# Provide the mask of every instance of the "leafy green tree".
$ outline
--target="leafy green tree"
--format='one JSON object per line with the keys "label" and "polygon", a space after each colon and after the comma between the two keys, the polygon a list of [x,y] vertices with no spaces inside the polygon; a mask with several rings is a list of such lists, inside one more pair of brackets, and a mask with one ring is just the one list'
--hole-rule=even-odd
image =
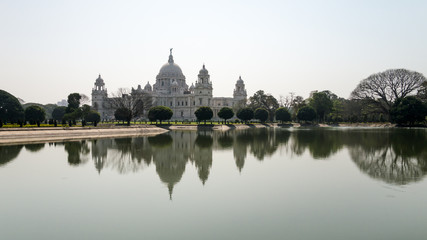
{"label": "leafy green tree", "polygon": [[38,126],[40,126],[40,123],[45,120],[45,110],[39,106],[33,105],[34,106],[30,106],[25,109],[25,119],[31,123],[37,123]]}
{"label": "leafy green tree", "polygon": [[76,120],[81,118],[82,116],[82,110],[79,108],[80,104],[81,95],[78,93],[72,93],[70,94],[69,94],[67,102],[68,102],[68,106],[66,108],[66,112],[63,118],[65,119],[63,120],[69,121],[69,125],[71,126],[73,122],[75,125]]}
{"label": "leafy green tree", "polygon": [[269,114],[267,110],[263,108],[259,108],[255,110],[254,114],[254,118],[262,122],[263,123],[269,118]]}
{"label": "leafy green tree", "polygon": [[161,125],[162,123],[162,121],[171,119],[172,115],[173,117],[173,112],[169,107],[161,106],[151,107],[148,113],[148,117],[150,121],[155,121],[159,120],[160,122]]}
{"label": "leafy green tree", "polygon": [[391,109],[390,113],[392,121],[401,124],[406,124],[413,125],[417,122],[421,122],[424,121],[427,114],[427,110],[426,107],[420,100],[413,96],[409,96],[402,99],[398,99]]}
{"label": "leafy green tree", "polygon": [[82,116],[82,112],[81,108],[76,108],[78,109],[74,109],[72,112],[68,113],[65,113],[63,117],[63,120],[68,121],[71,123],[72,121],[75,125],[75,122],[76,120],[81,118]]}
{"label": "leafy green tree", "polygon": [[211,108],[210,107],[202,106],[203,107],[199,107],[195,112],[195,116],[196,116],[198,121],[204,121],[205,125],[206,124],[206,120],[210,120],[213,116],[213,112]]}
{"label": "leafy green tree", "polygon": [[75,109],[79,108],[80,104],[81,95],[78,93],[73,93],[69,94],[67,102],[68,102],[68,106],[66,112],[66,113],[70,113],[74,111]]}
{"label": "leafy green tree", "polygon": [[247,107],[248,108],[243,108],[238,111],[236,115],[237,117],[238,118],[246,123],[254,117],[254,112],[251,108]]}
{"label": "leafy green tree", "polygon": [[100,115],[97,111],[91,110],[86,114],[86,115],[84,119],[87,122],[92,122],[95,127],[99,122],[100,120]]}
{"label": "leafy green tree", "polygon": [[297,113],[300,108],[306,106],[306,102],[305,102],[303,97],[301,96],[297,96],[293,98],[291,102],[291,106],[290,109],[292,114],[292,118],[295,119]]}
{"label": "leafy green tree", "polygon": [[417,97],[423,101],[425,103],[427,103],[427,81],[424,81],[421,86],[417,93]]}
{"label": "leafy green tree", "polygon": [[267,110],[269,114],[270,118],[270,121],[273,121],[274,115],[276,109],[279,108],[279,104],[276,98],[269,94],[265,94],[263,90],[258,90],[254,95],[249,98],[249,103],[248,108],[249,106],[252,110],[256,110],[258,108],[263,108]]}
{"label": "leafy green tree", "polygon": [[52,117],[52,113],[55,108],[58,107],[56,104],[49,104],[31,103],[25,103],[21,106],[25,109],[30,106],[34,105],[39,106],[45,110],[46,115],[46,119],[51,119]]}
{"label": "leafy green tree", "polygon": [[303,121],[312,121],[316,118],[316,114],[315,110],[311,107],[310,106],[307,106],[300,108],[297,114],[297,116],[298,120]]}
{"label": "leafy green tree", "polygon": [[0,125],[3,125],[3,123],[10,122],[16,122],[23,121],[24,117],[24,111],[22,107],[17,98],[12,95],[6,91],[0,90]]}
{"label": "leafy green tree", "polygon": [[319,120],[320,122],[324,122],[325,120],[325,116],[331,112],[332,111],[333,103],[331,99],[329,97],[325,92],[316,92],[312,94],[312,98],[310,99],[309,104],[316,112]]}
{"label": "leafy green tree", "polygon": [[62,120],[64,116],[66,111],[66,107],[62,106],[58,106],[60,107],[56,107],[52,112],[52,118],[55,120],[60,121]]}
{"label": "leafy green tree", "polygon": [[222,107],[218,113],[218,117],[220,117],[220,118],[225,120],[225,123],[227,123],[227,120],[232,118],[234,116],[234,112],[231,108],[227,107],[223,107],[223,109]]}
{"label": "leafy green tree", "polygon": [[89,105],[85,104],[81,107],[82,115],[83,120],[91,110],[91,107]]}
{"label": "leafy green tree", "polygon": [[125,122],[126,120],[128,127],[130,124],[130,122],[132,118],[132,113],[129,109],[125,108],[118,108],[114,113],[115,118],[116,120]]}
{"label": "leafy green tree", "polygon": [[329,116],[330,121],[337,123],[337,122],[341,122],[343,121],[344,105],[345,99],[339,98],[338,99],[332,100],[332,110]]}
{"label": "leafy green tree", "polygon": [[281,107],[277,109],[275,113],[276,120],[283,122],[286,122],[291,121],[291,115],[287,108],[283,107]]}

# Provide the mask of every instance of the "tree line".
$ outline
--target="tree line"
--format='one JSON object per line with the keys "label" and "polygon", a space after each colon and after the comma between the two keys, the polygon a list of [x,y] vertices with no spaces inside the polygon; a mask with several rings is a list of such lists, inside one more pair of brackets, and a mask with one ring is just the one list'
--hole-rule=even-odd
{"label": "tree line", "polygon": [[[245,123],[254,120],[264,123],[276,121],[285,122],[295,121],[303,123],[373,122],[391,122],[403,125],[409,125],[422,124],[426,122],[427,108],[427,79],[420,73],[403,69],[392,69],[373,74],[360,82],[352,92],[348,99],[340,97],[328,90],[320,91],[312,91],[309,97],[305,99],[292,93],[285,97],[281,96],[278,100],[272,95],[260,90],[250,97],[246,103],[233,108],[224,107],[218,112],[218,116],[225,124],[234,117]],[[152,98],[147,94],[135,92],[130,93],[122,89],[112,98],[110,104],[115,110],[114,115],[116,120],[125,122],[129,125],[131,120],[147,117],[150,121],[166,121],[172,118],[173,112],[170,108],[163,106],[152,107]],[[88,101],[88,97],[78,93],[73,93],[68,96],[68,107],[55,107],[50,115],[49,123],[54,124],[62,123],[70,126],[75,125],[77,121],[81,121],[83,126],[91,122],[95,127],[101,119],[96,109],[84,103]],[[39,104],[32,104],[24,109],[16,97],[0,89],[0,127],[5,123],[17,123],[22,126],[27,123],[40,125],[46,118],[46,110]],[[205,123],[213,118],[213,110],[208,106],[198,108],[194,113],[198,121]]]}

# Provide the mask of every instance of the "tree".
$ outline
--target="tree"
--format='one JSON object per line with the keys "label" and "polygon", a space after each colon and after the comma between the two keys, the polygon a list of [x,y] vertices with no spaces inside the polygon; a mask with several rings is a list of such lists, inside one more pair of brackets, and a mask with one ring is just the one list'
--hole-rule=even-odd
{"label": "tree", "polygon": [[46,114],[46,119],[51,119],[52,117],[52,113],[55,108],[58,107],[56,104],[49,104],[31,103],[25,103],[21,106],[25,109],[30,106],[35,105],[40,107],[44,109]]}
{"label": "tree", "polygon": [[45,110],[39,106],[33,105],[34,106],[29,106],[29,107],[25,109],[25,117],[26,121],[30,121],[31,124],[36,123],[40,128],[40,122],[44,121],[45,119]]}
{"label": "tree", "polygon": [[420,88],[423,83],[427,80],[421,73],[404,69],[391,69],[379,73],[373,74],[367,78],[361,81],[351,95],[352,99],[367,99],[379,106],[385,114],[389,114],[390,109],[397,99],[402,99]]}
{"label": "tree", "polygon": [[68,101],[68,106],[66,112],[66,113],[70,113],[74,111],[75,109],[79,108],[80,104],[81,95],[78,93],[72,93],[68,95],[68,98],[67,103]]}
{"label": "tree", "polygon": [[90,103],[90,99],[87,95],[83,94],[80,94],[80,104],[84,104],[82,105]]}
{"label": "tree", "polygon": [[306,106],[306,102],[305,102],[303,97],[301,96],[295,96],[292,100],[290,110],[291,115],[292,119],[296,119],[296,115],[299,109],[302,107]]}
{"label": "tree", "polygon": [[310,106],[307,106],[300,108],[297,114],[297,116],[298,120],[303,121],[312,121],[316,118],[316,114],[315,110],[311,107]]}
{"label": "tree", "polygon": [[82,114],[82,118],[85,119],[85,118],[90,111],[91,111],[91,107],[89,105],[85,104],[83,105],[81,106],[83,107],[80,107]]}
{"label": "tree", "polygon": [[284,107],[288,109],[291,108],[293,102],[295,97],[295,93],[294,92],[290,92],[289,95],[288,95],[285,97],[281,95],[279,97],[279,105],[280,107]]}
{"label": "tree", "polygon": [[55,120],[60,121],[62,120],[64,116],[66,111],[66,107],[62,106],[58,107],[57,107],[53,110],[52,114],[52,118]]}
{"label": "tree", "polygon": [[92,122],[95,127],[99,122],[100,120],[100,115],[97,111],[91,110],[86,114],[86,115],[84,119],[85,119],[86,122]]}
{"label": "tree", "polygon": [[247,108],[243,108],[238,111],[236,115],[237,117],[238,118],[246,123],[250,120],[253,119],[254,115],[254,113],[252,109],[248,107]]}
{"label": "tree", "polygon": [[[315,110],[320,121],[321,122],[325,121],[325,116],[331,112],[332,111],[333,103],[332,101],[327,94],[328,93],[322,92],[314,92],[312,95],[311,99],[309,101],[309,105]],[[333,94],[328,91],[329,95]]]}
{"label": "tree", "polygon": [[66,110],[63,119],[67,121],[69,121],[69,125],[71,126],[73,121],[75,125],[75,122],[76,120],[81,118],[82,116],[82,112],[80,108],[79,109],[81,96],[79,93],[72,93],[68,95],[68,105],[66,108]]}
{"label": "tree", "polygon": [[163,106],[161,106],[151,107],[148,113],[148,117],[150,121],[155,121],[159,120],[160,122],[161,125],[162,123],[162,121],[171,119],[172,115],[173,117],[173,112],[170,108]]}
{"label": "tree", "polygon": [[202,106],[203,107],[199,107],[195,112],[195,116],[196,116],[198,121],[204,121],[205,125],[206,124],[206,120],[210,120],[213,116],[213,112],[211,108],[210,107]]}
{"label": "tree", "polygon": [[132,114],[130,110],[126,108],[117,108],[114,113],[114,115],[116,120],[125,122],[126,120],[128,127],[130,124],[130,122],[132,118]]}
{"label": "tree", "polygon": [[423,82],[420,88],[417,93],[417,97],[422,100],[425,104],[427,101],[427,81],[426,81],[424,82]]}
{"label": "tree", "polygon": [[279,104],[277,100],[271,95],[269,94],[265,94],[263,90],[258,90],[253,96],[249,98],[249,107],[253,110],[257,109],[258,108],[263,108],[267,110],[269,114],[270,118],[270,121],[273,121],[274,113],[277,108],[279,108]]}
{"label": "tree", "polygon": [[255,110],[254,114],[254,118],[257,119],[263,123],[269,118],[269,114],[267,110],[263,108],[259,108]]}
{"label": "tree", "polygon": [[4,124],[2,123],[11,122],[16,122],[23,121],[24,117],[24,111],[18,99],[6,91],[0,90],[0,127]]}
{"label": "tree", "polygon": [[120,108],[127,108],[130,113],[132,119],[144,116],[144,113],[150,109],[152,105],[152,97],[148,93],[136,90],[130,91],[127,89],[120,88],[117,92],[111,99],[112,106],[117,109]]}
{"label": "tree", "polygon": [[218,113],[218,117],[220,117],[220,118],[225,120],[225,123],[227,123],[227,120],[232,118],[234,116],[234,112],[231,108],[227,107],[223,107],[223,109],[222,107]]}
{"label": "tree", "polygon": [[283,122],[287,122],[291,120],[291,115],[287,108],[283,107],[281,107],[276,110],[275,115],[276,120],[282,121]]}
{"label": "tree", "polygon": [[420,100],[413,96],[409,96],[402,99],[398,99],[393,106],[390,112],[391,117],[392,121],[401,124],[406,124],[413,125],[417,122],[421,122],[424,121],[427,114],[427,108]]}
{"label": "tree", "polygon": [[338,122],[342,122],[343,120],[344,109],[344,105],[346,100],[342,98],[337,98],[339,99],[332,100],[332,110],[329,116],[330,121],[337,123]]}

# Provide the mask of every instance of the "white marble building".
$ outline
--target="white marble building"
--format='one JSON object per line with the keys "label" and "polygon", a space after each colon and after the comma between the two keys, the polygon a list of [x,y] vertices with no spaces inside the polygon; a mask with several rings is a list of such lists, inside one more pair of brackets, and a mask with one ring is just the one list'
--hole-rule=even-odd
{"label": "white marble building", "polygon": [[[168,62],[162,66],[156,78],[156,82],[151,86],[149,82],[142,89],[139,84],[137,89],[132,88],[132,93],[146,93],[152,95],[153,106],[167,106],[173,110],[173,115],[172,120],[191,120],[196,119],[194,113],[200,106],[207,106],[211,107],[214,113],[213,119],[218,119],[217,114],[221,108],[227,106],[236,110],[246,104],[247,95],[244,82],[241,77],[236,81],[233,97],[213,97],[213,88],[208,71],[204,64],[200,71],[196,82],[189,87],[186,82],[186,78],[181,69],[174,61],[171,48]],[[102,119],[114,119],[114,109],[112,108],[108,99],[108,94],[103,80],[100,75],[95,82],[95,86],[92,91],[92,107],[100,113]]]}

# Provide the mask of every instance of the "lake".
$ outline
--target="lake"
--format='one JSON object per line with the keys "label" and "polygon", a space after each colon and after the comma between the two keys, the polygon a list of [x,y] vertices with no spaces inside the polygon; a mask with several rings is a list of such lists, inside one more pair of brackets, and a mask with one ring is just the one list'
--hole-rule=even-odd
{"label": "lake", "polygon": [[224,131],[174,131],[155,136],[4,146],[0,146],[0,239],[329,239],[427,239],[427,182],[425,178],[427,171],[427,129],[333,128],[294,129],[280,128],[255,129]]}

